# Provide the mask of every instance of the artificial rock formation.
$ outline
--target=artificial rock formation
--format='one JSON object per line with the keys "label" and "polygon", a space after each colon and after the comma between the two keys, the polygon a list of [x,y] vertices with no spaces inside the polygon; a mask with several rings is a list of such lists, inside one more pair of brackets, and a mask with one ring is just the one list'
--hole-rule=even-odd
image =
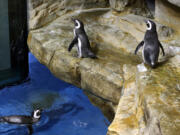
{"label": "artificial rock formation", "polygon": [[[162,23],[168,25],[177,30],[180,31],[179,29],[180,23],[180,6],[179,8],[177,4],[175,5],[163,0],[156,0],[155,9],[155,16],[156,20],[157,20]],[[174,0],[168,0],[171,1],[176,1]],[[179,3],[178,0],[177,3]]]}
{"label": "artificial rock formation", "polygon": [[180,7],[180,1],[178,0],[168,0],[168,1],[176,6]]}
{"label": "artificial rock formation", "polygon": [[36,29],[41,27],[51,22],[57,18],[63,15],[67,12],[72,11],[78,9],[91,8],[102,7],[107,7],[108,5],[108,4],[107,0],[30,0],[28,1],[29,13],[29,29]]}
{"label": "artificial rock formation", "polygon": [[[159,38],[166,52],[165,58],[160,53],[159,65],[155,70],[142,64],[141,50],[136,57],[134,51],[138,43],[143,39],[146,28],[144,21],[145,17],[126,11],[126,7],[120,11],[114,9],[112,1],[103,0],[85,1],[76,0],[76,1],[61,0],[51,1],[40,0],[36,1],[31,0],[30,17],[29,23],[30,29],[28,40],[28,45],[30,50],[42,64],[48,67],[53,74],[60,79],[73,84],[85,90],[85,94],[90,98],[91,102],[98,106],[112,122],[108,130],[108,135],[175,135],[180,132],[180,99],[180,42],[178,38],[179,32],[173,24],[169,25],[160,21],[156,21]],[[73,29],[74,25],[71,21],[71,17],[78,18],[84,22],[85,28],[93,50],[99,59],[77,58],[76,48],[73,48],[71,52],[67,51],[69,45],[73,38]],[[65,3],[64,8],[55,8],[55,10],[50,10],[50,7],[61,7]],[[41,16],[40,14],[43,10],[48,10]],[[125,2],[135,2],[133,1],[124,1]],[[51,12],[52,16],[48,14]]]}

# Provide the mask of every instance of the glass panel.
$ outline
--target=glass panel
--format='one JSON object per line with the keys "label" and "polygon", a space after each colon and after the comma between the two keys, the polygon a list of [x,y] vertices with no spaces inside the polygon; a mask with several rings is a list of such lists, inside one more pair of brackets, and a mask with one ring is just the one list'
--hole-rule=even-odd
{"label": "glass panel", "polygon": [[0,0],[0,89],[5,86],[11,84],[18,83],[22,81],[27,78],[28,74],[28,57],[27,36],[27,11],[26,0]]}
{"label": "glass panel", "polygon": [[0,11],[1,9],[0,14],[0,70],[4,70],[10,68],[11,64],[10,63],[10,54],[9,37],[9,30],[8,13],[8,1],[6,0],[0,0]]}

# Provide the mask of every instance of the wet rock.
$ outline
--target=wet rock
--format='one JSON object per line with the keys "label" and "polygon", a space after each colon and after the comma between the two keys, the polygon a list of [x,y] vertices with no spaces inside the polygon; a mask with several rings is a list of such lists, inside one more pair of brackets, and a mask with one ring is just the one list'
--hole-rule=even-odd
{"label": "wet rock", "polygon": [[100,108],[101,108],[101,109],[103,113],[108,119],[111,123],[112,122],[114,118],[115,113],[117,109],[117,106],[106,100],[100,97],[93,94],[89,91],[84,90],[84,92],[88,97],[91,103],[96,106]]}
{"label": "wet rock", "polygon": [[138,72],[146,72],[147,70],[147,69],[144,64],[144,63],[137,65]]}
{"label": "wet rock", "polygon": [[137,68],[131,66],[125,65],[123,68],[124,73],[129,75],[125,79],[122,96],[120,100],[114,120],[110,126],[108,131],[108,135],[151,135],[174,135],[180,132],[179,129],[180,125],[178,121],[180,120],[180,107],[178,101],[180,96],[177,84],[179,85],[180,76],[180,72],[179,67],[180,66],[179,55],[178,55],[168,60],[170,61],[166,63],[153,70],[149,68],[146,72],[142,72]]}
{"label": "wet rock", "polygon": [[123,90],[123,95],[120,100],[118,106],[116,114],[114,119],[111,125],[109,126],[107,135],[139,135],[139,120],[138,118],[142,117],[142,112],[141,108],[138,108],[138,97],[137,92],[135,79],[136,71],[136,67],[131,65],[124,65],[123,69],[125,76],[125,80]]}

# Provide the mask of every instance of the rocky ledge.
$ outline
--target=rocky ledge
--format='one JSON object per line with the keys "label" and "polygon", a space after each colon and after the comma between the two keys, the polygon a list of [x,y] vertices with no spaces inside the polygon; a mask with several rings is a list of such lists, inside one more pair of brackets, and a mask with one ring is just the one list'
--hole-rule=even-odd
{"label": "rocky ledge", "polygon": [[[93,103],[101,108],[104,113],[112,122],[110,126],[109,125],[108,135],[174,135],[180,132],[180,41],[177,37],[179,32],[175,30],[157,22],[157,26],[159,37],[165,49],[166,54],[165,58],[160,55],[159,65],[156,69],[152,69],[143,64],[140,53],[136,56],[134,55],[134,51],[139,41],[143,39],[145,30],[145,26],[143,23],[144,17],[132,14],[118,13],[113,11],[108,8],[92,8],[90,9],[83,9],[70,11],[58,17],[53,21],[40,28],[30,31],[28,39],[28,45],[30,50],[42,64],[46,65],[54,75],[62,80],[73,84],[85,90],[85,92]],[[71,21],[71,17],[80,18],[84,23],[86,32],[89,37],[93,50],[99,59],[77,58],[76,48],[74,48],[70,54],[67,50],[68,46],[73,38],[73,24]]]}

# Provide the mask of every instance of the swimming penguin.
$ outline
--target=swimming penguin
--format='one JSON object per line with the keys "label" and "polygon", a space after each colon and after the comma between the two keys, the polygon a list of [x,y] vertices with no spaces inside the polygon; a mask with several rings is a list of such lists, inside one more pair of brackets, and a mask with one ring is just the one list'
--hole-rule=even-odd
{"label": "swimming penguin", "polygon": [[72,51],[71,50],[75,44],[77,45],[78,55],[79,58],[84,58],[88,57],[93,58],[97,58],[93,52],[92,53],[88,37],[86,34],[86,32],[85,32],[83,23],[80,20],[76,19],[72,19],[72,21],[73,21],[75,25],[74,32],[74,38],[72,42],[71,42],[69,46],[68,51]]}
{"label": "swimming penguin", "polygon": [[163,57],[165,55],[163,47],[158,39],[158,35],[156,29],[156,25],[153,21],[149,20],[146,21],[147,29],[147,30],[144,37],[144,40],[139,43],[135,50],[135,55],[139,49],[143,46],[142,54],[144,62],[145,63],[149,65],[153,68],[155,67],[158,61],[159,53],[159,49],[160,47],[163,53]]}
{"label": "swimming penguin", "polygon": [[31,116],[21,115],[16,115],[6,116],[0,117],[0,122],[12,124],[25,125],[27,126],[29,133],[29,135],[31,135],[33,132],[32,124],[33,124],[37,123],[40,119],[41,118],[41,114],[42,110],[40,109],[36,109],[38,110],[34,110]]}

